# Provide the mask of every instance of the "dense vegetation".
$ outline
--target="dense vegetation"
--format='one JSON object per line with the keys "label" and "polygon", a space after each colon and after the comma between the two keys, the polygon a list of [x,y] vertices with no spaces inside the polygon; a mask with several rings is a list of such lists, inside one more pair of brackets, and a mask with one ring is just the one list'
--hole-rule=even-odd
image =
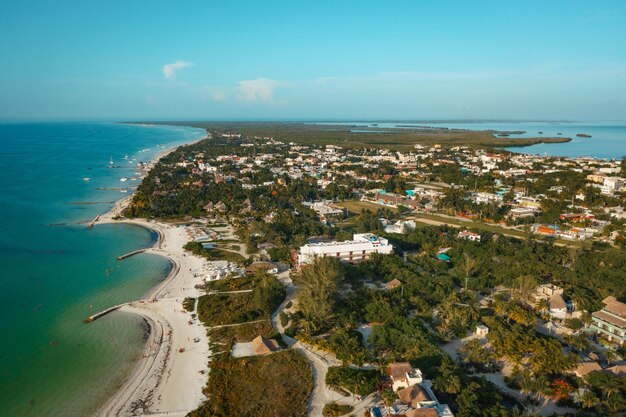
{"label": "dense vegetation", "polygon": [[[493,131],[475,131],[448,129],[435,129],[417,128],[413,129],[385,128],[378,127],[371,129],[362,126],[328,125],[322,125],[301,123],[243,122],[177,122],[161,122],[164,124],[189,126],[220,131],[235,131],[251,137],[274,137],[275,139],[304,144],[325,144],[340,145],[346,147],[383,147],[389,149],[408,147],[419,143],[429,145],[436,143],[451,145],[467,145],[500,147],[523,146],[540,143],[566,142],[571,139],[558,137],[554,138],[543,137],[531,138],[517,138],[513,139],[499,136],[494,136]],[[358,132],[351,131],[358,128]]]}
{"label": "dense vegetation", "polygon": [[211,373],[205,393],[209,399],[204,405],[188,414],[188,417],[228,417],[232,416],[251,417],[263,416],[282,417],[301,417],[307,415],[307,404],[313,385],[308,363],[300,354],[292,350],[287,350],[270,355],[236,359],[229,359],[211,362]]}
{"label": "dense vegetation", "polygon": [[264,273],[260,273],[251,279],[254,286],[250,292],[224,294],[220,293],[203,295],[199,298],[198,307],[198,314],[201,321],[210,326],[227,324],[242,323],[263,319],[269,319],[271,312],[277,308],[285,297],[284,287],[271,275]]}

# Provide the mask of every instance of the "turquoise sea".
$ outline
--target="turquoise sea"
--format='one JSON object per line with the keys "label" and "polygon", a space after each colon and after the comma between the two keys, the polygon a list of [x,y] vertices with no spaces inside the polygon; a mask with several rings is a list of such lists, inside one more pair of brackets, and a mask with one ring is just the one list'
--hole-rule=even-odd
{"label": "turquoise sea", "polygon": [[[202,138],[204,130],[181,127],[160,127],[102,123],[4,123],[0,126],[0,416],[88,416],[124,381],[142,351],[145,331],[142,321],[133,315],[116,313],[90,324],[82,323],[87,316],[105,307],[140,297],[166,276],[171,265],[162,257],[143,254],[121,261],[115,260],[120,254],[153,244],[155,236],[143,228],[124,225],[99,225],[90,230],[78,223],[108,210],[112,202],[126,195],[117,190],[97,190],[98,187],[129,187],[138,185],[138,181],[121,182],[120,178],[134,178],[137,160],[148,161],[165,148]],[[97,204],[74,204],[77,202],[101,202]]]}
{"label": "turquoise sea", "polygon": [[[512,134],[510,138],[539,137],[568,137],[573,140],[567,143],[541,144],[525,147],[512,147],[507,149],[513,152],[553,156],[580,157],[588,156],[605,159],[620,159],[626,155],[626,122],[574,122],[556,121],[552,122],[472,121],[425,121],[372,122],[368,121],[352,122],[326,122],[322,124],[344,124],[372,128],[399,128],[412,129],[420,127],[433,127],[455,129],[480,130],[515,131],[523,131],[523,134]],[[593,136],[590,138],[582,138],[575,136],[578,134],[587,134]],[[358,127],[353,131],[360,131]]]}

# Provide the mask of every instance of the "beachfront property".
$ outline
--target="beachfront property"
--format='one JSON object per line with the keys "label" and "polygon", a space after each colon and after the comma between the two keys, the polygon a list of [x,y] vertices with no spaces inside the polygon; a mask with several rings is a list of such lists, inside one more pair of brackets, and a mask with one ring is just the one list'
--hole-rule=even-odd
{"label": "beachfront property", "polygon": [[626,304],[618,301],[615,297],[609,296],[602,301],[606,305],[600,311],[592,312],[592,323],[591,330],[604,337],[609,341],[620,345],[624,345],[626,341]]}
{"label": "beachfront property", "polygon": [[312,263],[317,257],[324,257],[328,256],[335,257],[342,261],[351,263],[363,261],[371,255],[376,253],[383,254],[390,254],[393,250],[393,246],[385,239],[371,233],[365,233],[363,234],[354,234],[352,240],[341,242],[336,241],[326,242],[310,243],[306,244],[300,248],[297,258],[300,265]]}

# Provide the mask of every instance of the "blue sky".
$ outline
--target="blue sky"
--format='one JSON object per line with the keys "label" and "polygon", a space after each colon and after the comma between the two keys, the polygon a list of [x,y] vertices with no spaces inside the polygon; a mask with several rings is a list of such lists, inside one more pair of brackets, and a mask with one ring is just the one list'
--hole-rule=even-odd
{"label": "blue sky", "polygon": [[79,118],[310,119],[521,119],[626,120],[626,2],[622,1],[373,1],[128,1],[62,0],[56,1],[0,0],[0,118]]}

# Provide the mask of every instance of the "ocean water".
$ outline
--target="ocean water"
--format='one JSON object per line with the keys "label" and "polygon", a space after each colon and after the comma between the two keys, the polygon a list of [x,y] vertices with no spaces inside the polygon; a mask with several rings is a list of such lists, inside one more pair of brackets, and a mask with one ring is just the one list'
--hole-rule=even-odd
{"label": "ocean water", "polygon": [[[569,137],[573,141],[564,143],[540,144],[523,147],[512,147],[507,149],[513,152],[531,154],[554,156],[579,157],[586,156],[605,159],[620,159],[626,155],[626,122],[490,122],[477,121],[447,122],[419,121],[403,122],[371,122],[327,122],[323,124],[346,124],[362,126],[384,128],[405,128],[409,129],[422,126],[437,127],[456,129],[512,131],[523,131],[527,133],[509,136],[512,138],[543,137]],[[580,138],[575,136],[578,134],[587,134],[593,136],[590,138]],[[358,128],[353,131],[363,130]]]}
{"label": "ocean water", "polygon": [[102,123],[1,123],[0,128],[0,341],[0,416],[88,416],[120,386],[141,354],[146,330],[141,319],[129,314],[115,313],[90,324],[81,322],[89,315],[103,308],[140,297],[165,277],[171,268],[167,259],[154,255],[143,254],[121,261],[115,260],[118,255],[152,244],[157,236],[143,228],[126,225],[99,225],[90,230],[80,223],[108,210],[114,201],[126,195],[117,189],[99,191],[95,188],[135,187],[139,181],[119,181],[135,176],[136,160],[149,160],[163,149],[204,137],[204,130],[180,127],[156,127]]}

